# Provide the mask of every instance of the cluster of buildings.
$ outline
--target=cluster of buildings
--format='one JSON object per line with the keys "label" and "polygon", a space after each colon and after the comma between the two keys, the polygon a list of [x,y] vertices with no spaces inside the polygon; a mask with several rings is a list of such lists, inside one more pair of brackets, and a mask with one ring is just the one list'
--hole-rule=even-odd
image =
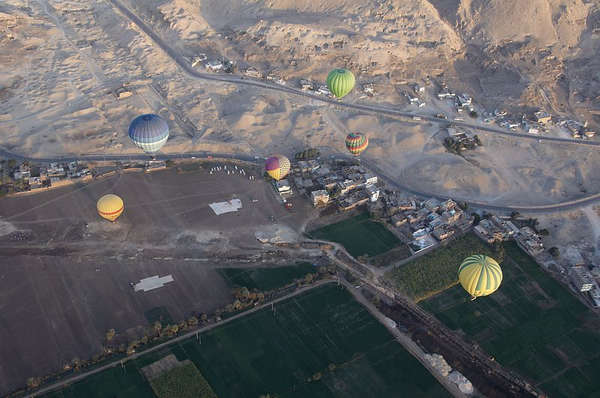
{"label": "cluster of buildings", "polygon": [[29,191],[40,189],[46,187],[63,185],[77,179],[91,177],[91,171],[87,166],[81,165],[76,162],[62,163],[53,162],[48,164],[36,165],[24,162],[11,169],[13,181],[12,192]]}
{"label": "cluster of buildings", "polygon": [[[233,73],[234,69],[234,65],[233,61],[223,59],[219,60],[218,59],[214,60],[211,60],[204,63],[204,66],[207,71],[218,72],[222,71],[228,73]],[[197,61],[200,62],[198,57],[196,58],[192,64],[193,67],[197,64],[193,63]]]}
{"label": "cluster of buildings", "polygon": [[465,111],[470,112],[474,112],[475,110],[472,101],[472,97],[465,93],[461,94],[457,94],[451,91],[446,87],[444,86],[437,95],[438,99],[443,100],[453,100],[457,112],[461,113]]}
{"label": "cluster of buildings", "polygon": [[339,210],[346,211],[367,203],[378,201],[380,191],[377,185],[378,177],[370,173],[363,167],[356,165],[350,165],[344,160],[336,160],[331,163],[326,163],[318,159],[296,161],[293,165],[291,175],[287,178],[276,182],[276,189],[284,199],[293,194],[292,185],[299,194],[309,197],[314,207],[322,207],[335,204]]}
{"label": "cluster of buildings", "polygon": [[514,239],[519,246],[530,255],[534,257],[542,253],[545,249],[542,240],[542,236],[528,226],[518,228],[512,221],[500,218],[494,215],[490,215],[480,221],[478,225],[474,227],[475,234],[488,243],[491,244],[498,242]]}
{"label": "cluster of buildings", "polygon": [[[533,113],[528,115],[524,114],[519,117],[509,115],[507,111],[496,110],[492,112],[482,112],[484,122],[489,124],[494,123],[501,127],[515,131],[522,130],[531,134],[537,135],[547,131],[551,128],[558,128],[570,134],[573,138],[584,139],[589,139],[595,136],[595,132],[588,128],[587,122],[583,123],[574,120],[566,119],[558,120],[547,112],[542,110]],[[466,112],[475,112],[472,99],[468,94],[456,94],[443,85],[437,95],[438,99],[443,100],[453,100],[458,113]],[[408,96],[411,103],[420,106],[425,106],[418,97]],[[416,86],[415,93],[424,88]],[[454,120],[464,120],[459,117]]]}
{"label": "cluster of buildings", "polygon": [[366,204],[370,211],[386,219],[392,226],[409,230],[409,245],[415,253],[423,250],[451,237],[460,231],[464,231],[471,226],[472,220],[456,202],[451,199],[440,201],[436,199],[430,199],[423,201],[414,198],[408,199],[401,198],[396,192],[381,191],[378,177],[360,165],[350,164],[346,160],[337,159],[327,163],[317,159],[294,162],[290,177],[273,183],[284,201],[296,191],[300,194],[309,197],[314,207],[334,206],[340,211],[347,211]]}
{"label": "cluster of buildings", "polygon": [[531,134],[538,135],[549,130],[551,128],[558,128],[569,133],[573,138],[582,139],[588,139],[595,136],[595,132],[591,130],[587,127],[587,123],[581,123],[575,120],[565,119],[555,122],[555,118],[547,112],[542,110],[536,112],[531,115],[524,114],[519,118],[509,116],[506,111],[495,110],[494,112],[484,112],[483,116],[485,124],[495,123],[499,126],[515,131],[521,129]]}
{"label": "cluster of buildings", "polygon": [[410,104],[416,106],[420,108],[426,106],[426,102],[420,97],[425,93],[425,87],[416,84],[414,85],[413,86],[413,93],[409,93],[405,92],[404,94],[407,98]]}
{"label": "cluster of buildings", "polygon": [[406,230],[410,240],[409,245],[414,252],[419,252],[453,236],[458,232],[468,229],[472,223],[472,219],[468,217],[460,206],[452,199],[441,201],[434,198],[423,201],[413,198],[401,198],[394,192],[383,196],[383,215],[388,218],[389,223],[395,227],[402,227]]}
{"label": "cluster of buildings", "polygon": [[[224,59],[207,60],[207,55],[202,53],[196,56],[191,59],[191,66],[195,67],[198,65],[204,65],[204,67],[207,71],[233,73],[234,71],[234,62]],[[252,66],[248,66],[241,70],[242,74],[249,77],[259,79],[265,78],[266,80],[273,81],[281,85],[285,85],[286,81],[280,77],[278,72],[274,70],[270,72],[265,76],[256,68]]]}
{"label": "cluster of buildings", "polygon": [[318,94],[321,94],[330,97],[332,96],[332,94],[326,85],[316,83],[306,79],[300,79],[299,83],[299,87],[304,91],[312,91]]}

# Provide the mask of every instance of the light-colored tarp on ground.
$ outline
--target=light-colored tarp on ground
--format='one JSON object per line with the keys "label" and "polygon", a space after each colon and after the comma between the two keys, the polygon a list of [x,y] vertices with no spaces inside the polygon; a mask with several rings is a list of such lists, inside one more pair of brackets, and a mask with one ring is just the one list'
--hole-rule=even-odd
{"label": "light-colored tarp on ground", "polygon": [[141,290],[145,292],[159,288],[164,286],[166,283],[175,281],[174,280],[171,274],[161,277],[157,275],[143,279],[138,283],[134,286],[134,291],[139,291]]}
{"label": "light-colored tarp on ground", "polygon": [[212,203],[209,205],[216,215],[220,215],[226,213],[233,212],[237,211],[242,208],[242,203],[240,199],[233,199],[230,201],[224,202],[220,202]]}

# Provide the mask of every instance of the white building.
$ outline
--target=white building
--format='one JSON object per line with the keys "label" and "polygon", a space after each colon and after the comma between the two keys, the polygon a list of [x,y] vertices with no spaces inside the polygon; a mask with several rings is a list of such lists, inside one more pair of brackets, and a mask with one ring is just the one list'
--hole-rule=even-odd
{"label": "white building", "polygon": [[365,187],[369,196],[371,202],[375,202],[378,200],[380,192],[378,188],[373,185],[368,185]]}
{"label": "white building", "polygon": [[206,69],[212,71],[218,71],[223,69],[223,64],[222,62],[217,60],[213,60],[206,63],[205,66]]}
{"label": "white building", "polygon": [[331,91],[329,90],[327,86],[323,85],[322,85],[318,87],[317,93],[322,94],[328,96],[332,95],[331,94]]}
{"label": "white building", "polygon": [[283,179],[281,180],[276,182],[277,188],[280,193],[291,193],[291,188],[288,180],[287,179]]}
{"label": "white building", "polygon": [[377,183],[378,181],[378,177],[374,175],[370,174],[366,174],[364,175],[365,181],[365,186],[378,184]]}

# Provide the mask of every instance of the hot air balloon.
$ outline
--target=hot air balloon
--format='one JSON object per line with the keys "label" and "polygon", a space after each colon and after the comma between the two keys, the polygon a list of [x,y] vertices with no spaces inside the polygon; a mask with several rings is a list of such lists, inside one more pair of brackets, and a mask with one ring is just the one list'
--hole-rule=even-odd
{"label": "hot air balloon", "polygon": [[124,209],[124,205],[123,201],[119,196],[112,194],[108,194],[103,196],[98,200],[97,205],[97,210],[100,216],[110,221],[115,221],[122,213]]}
{"label": "hot air balloon", "polygon": [[290,169],[290,162],[288,158],[282,155],[275,155],[266,159],[265,169],[270,176],[276,180],[279,180],[283,178],[289,173]]}
{"label": "hot air balloon", "polygon": [[355,78],[353,74],[349,70],[343,69],[334,69],[328,74],[326,82],[327,86],[333,95],[338,98],[341,98],[348,94],[353,89],[355,82]]}
{"label": "hot air balloon", "polygon": [[154,114],[145,114],[135,118],[130,124],[128,132],[129,136],[134,143],[145,152],[149,154],[155,154],[165,144],[169,136],[169,128],[167,122],[159,116]]}
{"label": "hot air balloon", "polygon": [[458,276],[460,283],[465,290],[471,295],[473,300],[481,296],[486,296],[496,291],[501,283],[503,275],[500,265],[493,258],[479,254],[467,257],[460,266],[458,272]]}
{"label": "hot air balloon", "polygon": [[347,148],[350,153],[356,156],[360,155],[368,146],[368,137],[361,133],[351,133],[347,135],[345,140],[345,144]]}

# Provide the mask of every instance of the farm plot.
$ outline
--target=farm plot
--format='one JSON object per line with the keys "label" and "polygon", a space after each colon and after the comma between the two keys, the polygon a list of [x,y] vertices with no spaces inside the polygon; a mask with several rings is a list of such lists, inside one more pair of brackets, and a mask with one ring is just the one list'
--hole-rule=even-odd
{"label": "farm plot", "polygon": [[360,256],[376,256],[386,252],[393,248],[402,244],[398,238],[381,224],[370,220],[368,213],[364,213],[355,217],[311,231],[309,234],[311,238],[326,240],[336,242],[342,244],[350,254],[356,258]]}
{"label": "farm plot", "polygon": [[600,322],[597,317],[556,281],[547,274],[513,242],[505,243],[506,257],[502,265],[504,278],[500,289],[492,295],[471,301],[458,285],[421,303],[424,308],[433,313],[450,328],[459,329],[475,341],[501,364],[512,368],[530,379],[552,397],[583,397],[600,396],[600,380],[597,376],[600,363]]}
{"label": "farm plot", "polygon": [[353,397],[380,396],[445,397],[450,396],[428,371],[396,342],[392,335],[341,287],[330,284],[315,289],[275,305],[274,311],[269,308],[255,312],[206,332],[195,338],[176,343],[162,350],[137,359],[126,365],[126,371],[116,368],[92,377],[49,396],[54,397],[152,397],[152,391],[141,375],[140,368],[173,353],[178,361],[191,360],[219,398],[256,398],[263,394],[294,398],[315,397]]}

